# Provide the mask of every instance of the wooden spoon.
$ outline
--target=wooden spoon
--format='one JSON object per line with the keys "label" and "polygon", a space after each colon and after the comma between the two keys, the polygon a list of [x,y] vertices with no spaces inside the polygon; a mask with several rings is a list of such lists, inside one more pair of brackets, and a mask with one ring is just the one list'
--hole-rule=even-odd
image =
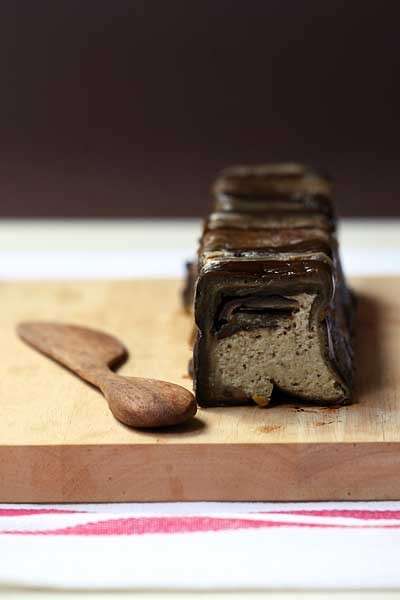
{"label": "wooden spoon", "polygon": [[197,408],[193,394],[181,386],[163,381],[133,377],[126,377],[115,374],[110,368],[121,362],[128,355],[125,347],[115,338],[102,332],[83,327],[38,321],[20,323],[17,329],[19,336],[30,345],[74,372],[81,378],[99,388],[104,395],[114,416],[123,423],[131,427],[146,428],[169,426],[181,423],[195,415]]}

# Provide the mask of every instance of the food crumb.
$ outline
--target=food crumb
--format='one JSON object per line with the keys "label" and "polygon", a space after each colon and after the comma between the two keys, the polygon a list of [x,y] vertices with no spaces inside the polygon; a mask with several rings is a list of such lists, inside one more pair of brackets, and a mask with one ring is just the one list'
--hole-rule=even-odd
{"label": "food crumb", "polygon": [[271,433],[279,430],[283,427],[280,425],[276,425],[270,424],[272,425],[265,425],[257,428],[257,431],[261,433]]}

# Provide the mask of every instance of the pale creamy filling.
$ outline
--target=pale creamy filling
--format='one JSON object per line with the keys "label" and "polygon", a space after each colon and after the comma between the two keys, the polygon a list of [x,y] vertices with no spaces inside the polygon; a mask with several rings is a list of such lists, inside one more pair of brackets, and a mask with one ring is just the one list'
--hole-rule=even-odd
{"label": "pale creamy filling", "polygon": [[249,330],[241,330],[228,337],[216,341],[212,351],[211,363],[212,367],[211,379],[215,394],[233,401],[246,398],[252,399],[260,405],[268,405],[274,385],[291,394],[316,401],[333,402],[338,401],[344,397],[344,391],[334,374],[328,367],[324,358],[326,353],[325,340],[318,330],[318,325],[309,326],[310,311],[316,295],[302,293],[291,297],[299,302],[299,308],[289,317],[282,317],[276,326]]}

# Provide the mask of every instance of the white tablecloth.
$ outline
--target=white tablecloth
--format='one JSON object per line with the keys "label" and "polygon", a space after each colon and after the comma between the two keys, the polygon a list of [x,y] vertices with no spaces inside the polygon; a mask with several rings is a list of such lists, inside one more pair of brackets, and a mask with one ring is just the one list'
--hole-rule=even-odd
{"label": "white tablecloth", "polygon": [[315,503],[311,504],[209,503],[178,503],[174,504],[156,504],[21,506],[0,506],[0,581],[6,585],[71,589],[226,590],[300,589],[392,589],[400,586],[400,503]]}
{"label": "white tablecloth", "polygon": [[[400,588],[400,502],[382,503],[346,503],[280,504],[208,503],[74,505],[0,505],[0,584],[71,589],[188,589],[193,590],[215,589],[319,588],[332,589],[355,588]],[[100,277],[179,276],[185,259],[192,255],[199,228],[198,222],[181,222],[160,223],[137,222],[111,223],[24,223],[0,222],[0,278],[59,278]],[[341,229],[345,269],[349,275],[396,274],[400,271],[400,222],[346,222]]]}

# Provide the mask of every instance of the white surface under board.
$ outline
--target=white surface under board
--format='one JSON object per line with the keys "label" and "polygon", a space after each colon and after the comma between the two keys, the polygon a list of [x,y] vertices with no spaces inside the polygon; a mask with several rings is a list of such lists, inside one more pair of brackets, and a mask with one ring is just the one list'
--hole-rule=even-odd
{"label": "white surface under board", "polygon": [[[118,278],[141,277],[177,277],[182,275],[185,261],[193,257],[201,229],[201,220],[191,220],[57,221],[0,221],[0,278],[6,279],[47,278]],[[339,234],[345,272],[349,275],[388,275],[400,273],[400,220],[383,220],[375,219],[353,220],[340,221]]]}

